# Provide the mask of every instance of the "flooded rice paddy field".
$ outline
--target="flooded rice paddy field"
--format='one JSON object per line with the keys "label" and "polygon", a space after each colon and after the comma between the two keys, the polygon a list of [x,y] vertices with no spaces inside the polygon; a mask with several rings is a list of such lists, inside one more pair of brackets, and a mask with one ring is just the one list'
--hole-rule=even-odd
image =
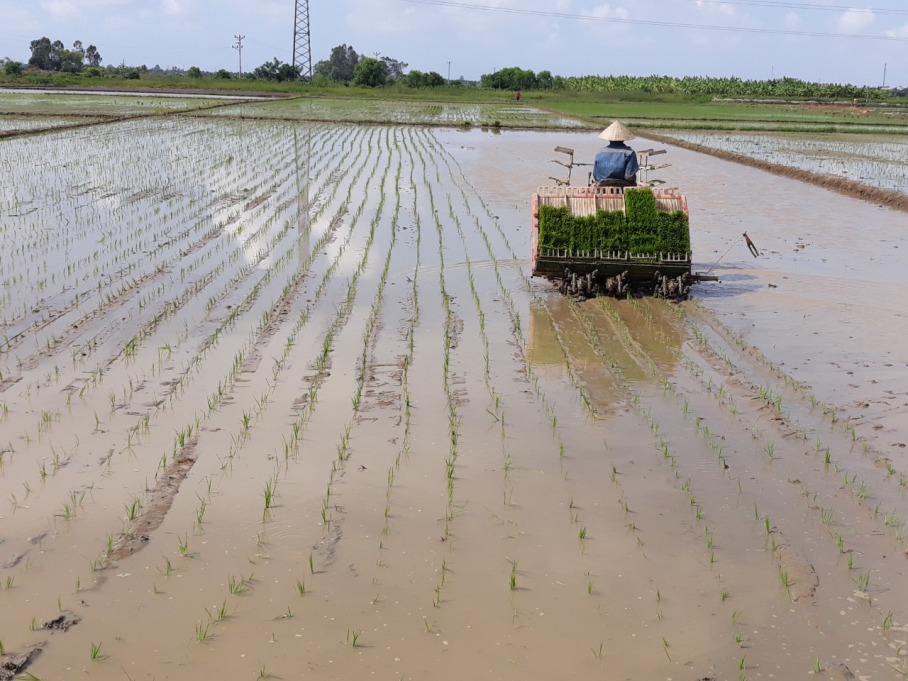
{"label": "flooded rice paddy field", "polygon": [[[68,117],[40,116],[41,117],[31,116],[0,115],[0,134],[16,131],[45,129],[69,125],[73,123],[73,119]],[[82,119],[78,122],[85,123],[96,122],[100,119],[87,118],[89,119]]]}
{"label": "flooded rice paddy field", "polygon": [[816,173],[854,180],[874,187],[905,192],[908,187],[908,138],[890,135],[796,134],[701,132],[683,132],[668,129],[664,135],[686,142],[744,155],[765,161]]}
{"label": "flooded rice paddy field", "polygon": [[[567,143],[590,156],[599,144],[588,136],[523,132],[498,135],[412,128],[183,119],[145,120],[7,141],[0,146],[2,239],[0,483],[0,637],[7,655],[40,648],[27,670],[41,679],[355,678],[646,679],[836,678],[895,679],[908,671],[904,519],[908,519],[906,439],[904,317],[898,306],[901,214],[686,151],[672,149],[666,177],[690,196],[696,260],[707,264],[747,228],[765,254],[751,262],[741,246],[720,268],[724,283],[701,286],[696,300],[679,305],[650,300],[572,302],[528,275],[529,193],[546,178],[552,146]],[[76,162],[83,173],[58,172]]]}
{"label": "flooded rice paddy field", "polygon": [[775,121],[771,120],[759,121],[746,120],[740,121],[706,121],[694,119],[687,120],[679,119],[647,119],[641,118],[628,122],[632,125],[653,129],[674,129],[695,130],[699,129],[715,133],[741,131],[777,131],[787,133],[821,133],[825,135],[832,133],[849,134],[908,134],[908,125],[903,125],[845,122],[827,119],[826,122],[813,122]]}
{"label": "flooded rice paddy field", "polygon": [[344,99],[311,98],[305,97],[254,104],[241,104],[201,113],[205,115],[232,116],[247,118],[274,118],[307,121],[370,123],[387,123],[438,125],[484,124],[489,125],[497,122],[503,127],[572,128],[583,127],[583,123],[577,119],[523,104],[474,104],[458,102],[397,102]]}
{"label": "flooded rice paddy field", "polygon": [[116,94],[107,95],[97,94],[80,94],[18,93],[0,92],[0,113],[24,115],[34,114],[49,115],[84,115],[117,116],[154,113],[161,111],[189,110],[203,106],[210,106],[219,101],[212,98]]}

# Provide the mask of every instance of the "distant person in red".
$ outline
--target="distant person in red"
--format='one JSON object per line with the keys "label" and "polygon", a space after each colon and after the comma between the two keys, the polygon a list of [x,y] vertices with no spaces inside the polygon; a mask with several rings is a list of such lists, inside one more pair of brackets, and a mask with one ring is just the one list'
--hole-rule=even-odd
{"label": "distant person in red", "polygon": [[518,91],[516,93],[516,100],[519,104],[521,97],[521,93],[522,92]]}

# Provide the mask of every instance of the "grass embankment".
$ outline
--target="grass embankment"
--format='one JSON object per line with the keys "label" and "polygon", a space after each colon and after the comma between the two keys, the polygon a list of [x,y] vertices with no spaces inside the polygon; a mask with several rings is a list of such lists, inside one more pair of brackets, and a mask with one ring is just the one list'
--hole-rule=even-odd
{"label": "grass embankment", "polygon": [[632,255],[644,255],[658,253],[686,254],[690,251],[689,220],[683,211],[669,212],[658,210],[653,192],[649,189],[632,189],[625,192],[626,211],[599,211],[593,216],[573,216],[568,207],[541,206],[539,212],[539,224],[540,242],[543,247],[559,249],[569,249],[575,252],[587,251],[628,252]]}

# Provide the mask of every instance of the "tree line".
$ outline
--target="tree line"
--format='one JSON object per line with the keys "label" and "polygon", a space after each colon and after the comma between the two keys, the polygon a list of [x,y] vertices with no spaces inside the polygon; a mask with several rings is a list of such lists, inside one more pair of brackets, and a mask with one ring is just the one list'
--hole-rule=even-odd
{"label": "tree line", "polygon": [[763,81],[735,78],[650,76],[643,77],[627,76],[595,76],[569,77],[553,76],[548,70],[537,73],[512,66],[481,76],[481,86],[490,89],[521,90],[565,90],[595,92],[640,92],[661,95],[677,95],[719,97],[803,99],[845,99],[874,97],[881,98],[893,94],[883,89],[845,84],[831,84],[813,83],[793,78],[783,78]]}
{"label": "tree line", "polygon": [[[58,40],[52,41],[46,37],[30,41],[31,56],[26,66],[45,71],[54,71],[70,73],[81,73],[85,67],[98,68],[103,60],[101,55],[95,45],[90,45],[85,49],[81,40],[76,40],[71,49],[67,49],[62,41]],[[22,63],[12,60],[4,60],[4,70],[7,75],[20,75],[25,67]]]}
{"label": "tree line", "polygon": [[[884,98],[888,96],[908,96],[908,90],[888,90],[850,85],[813,83],[793,78],[784,78],[762,81],[729,77],[613,76],[562,77],[545,70],[537,72],[516,67],[508,67],[480,76],[479,88],[518,91],[639,92],[657,95],[679,95],[699,97],[818,99]],[[434,88],[446,85],[466,85],[462,78],[451,82],[435,71],[410,70],[406,62],[376,53],[374,57],[364,56],[347,44],[333,47],[327,59],[315,63],[311,83],[319,85],[339,84],[373,88],[394,85],[412,88]],[[107,75],[120,78],[139,79],[146,73],[186,76],[197,79],[210,77],[222,79],[235,78],[239,75],[223,69],[213,72],[204,72],[195,65],[186,70],[173,68],[166,71],[158,67],[101,66],[103,60],[96,46],[85,47],[78,39],[69,50],[61,41],[43,37],[30,42],[31,57],[26,65],[8,59],[0,61],[6,75],[20,76],[26,69],[97,76]],[[293,82],[301,79],[300,68],[275,58],[242,75],[248,79],[273,82]]]}

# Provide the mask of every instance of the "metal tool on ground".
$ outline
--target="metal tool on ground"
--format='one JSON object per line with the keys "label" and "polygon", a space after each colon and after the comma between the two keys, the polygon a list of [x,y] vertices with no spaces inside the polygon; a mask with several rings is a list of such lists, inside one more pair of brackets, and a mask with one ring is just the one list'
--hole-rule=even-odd
{"label": "metal tool on ground", "polygon": [[706,274],[711,273],[715,268],[742,239],[745,239],[749,250],[755,259],[761,255],[755,245],[746,232],[745,232],[735,240],[727,250],[712,266],[707,272]]}

